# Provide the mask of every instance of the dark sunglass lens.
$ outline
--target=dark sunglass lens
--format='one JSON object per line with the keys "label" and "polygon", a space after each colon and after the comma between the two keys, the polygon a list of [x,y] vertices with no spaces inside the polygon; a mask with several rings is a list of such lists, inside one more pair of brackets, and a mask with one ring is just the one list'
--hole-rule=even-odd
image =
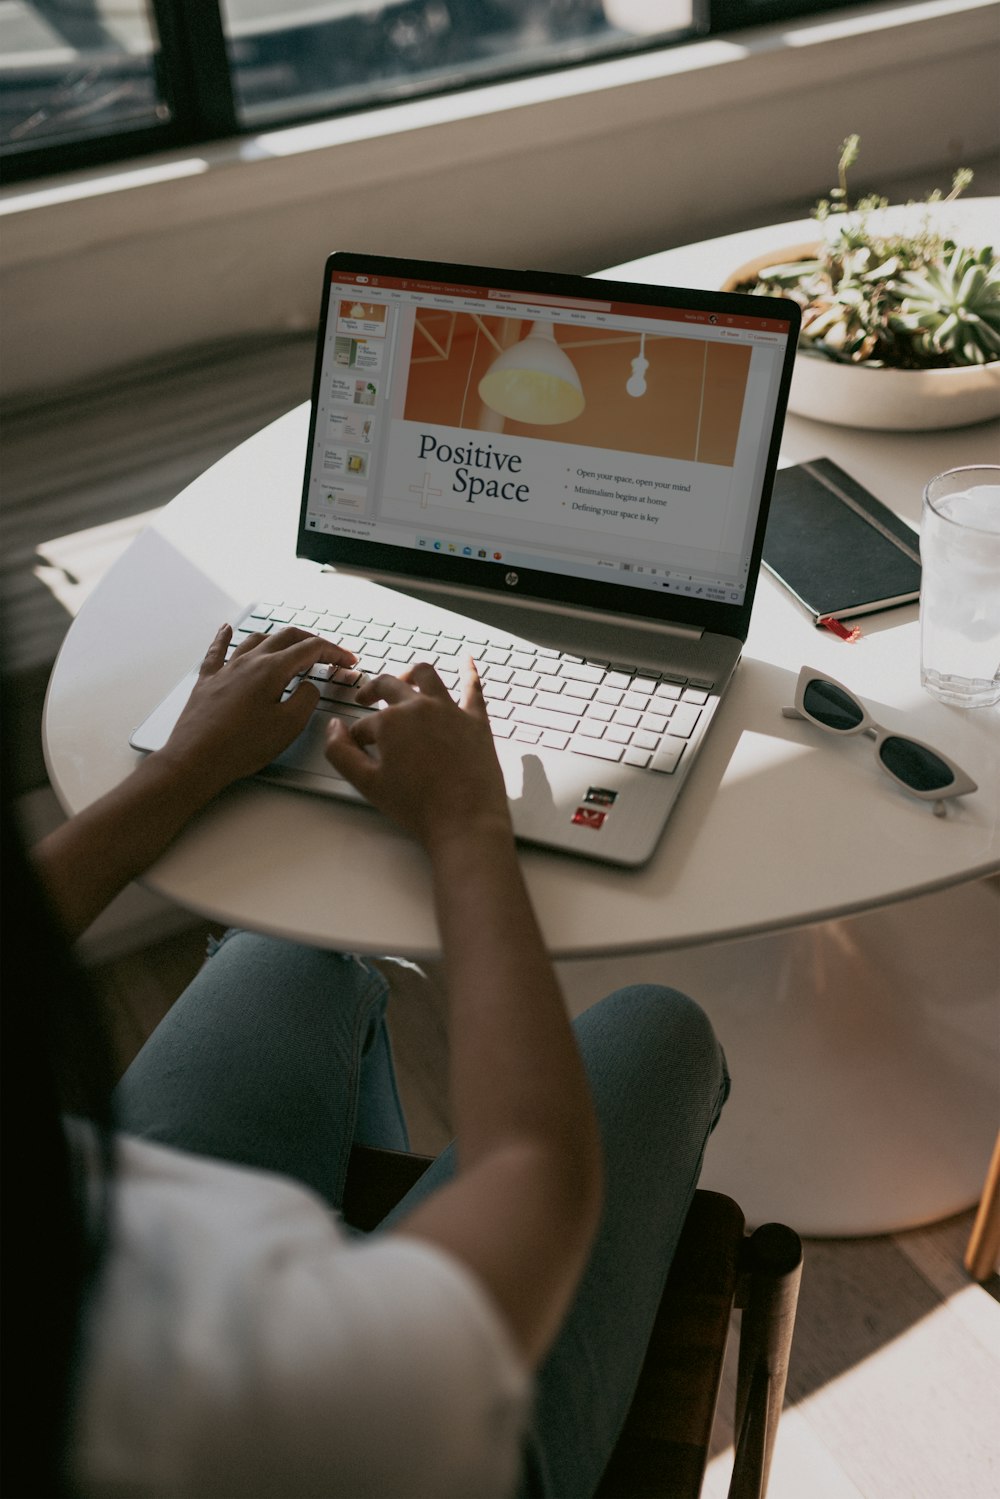
{"label": "dark sunglass lens", "polygon": [[954,777],[952,770],[936,754],[909,740],[891,735],[883,741],[879,749],[880,758],[888,770],[911,789],[919,791],[941,791],[953,783]]}
{"label": "dark sunglass lens", "polygon": [[804,709],[816,720],[828,728],[843,731],[853,729],[862,721],[863,712],[860,706],[847,694],[834,684],[816,678],[808,683],[803,698]]}

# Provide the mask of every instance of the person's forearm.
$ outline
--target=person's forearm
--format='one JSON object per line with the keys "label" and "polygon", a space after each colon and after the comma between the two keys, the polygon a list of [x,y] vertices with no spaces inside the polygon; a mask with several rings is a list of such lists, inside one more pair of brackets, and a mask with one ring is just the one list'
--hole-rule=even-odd
{"label": "person's forearm", "polygon": [[178,771],[163,754],[152,754],[124,782],[40,842],[31,853],[46,890],[70,940],[79,936],[129,882],[146,870],[173,841],[190,817],[210,799],[216,788]]}
{"label": "person's forearm", "polygon": [[514,844],[506,830],[453,840],[432,852],[434,886],[449,995],[452,1100],[462,1166],[469,1166],[501,1144],[528,1140],[564,1157],[584,1196],[599,1177],[599,1149],[588,1085],[555,975],[525,889]]}
{"label": "person's forearm", "polygon": [[601,1213],[602,1167],[599,1137],[587,1081],[557,983],[526,894],[509,827],[461,834],[445,846],[430,850],[449,997],[450,1067],[459,1166],[454,1179],[411,1209],[396,1231],[428,1239],[466,1265],[486,1286],[529,1364],[537,1367],[555,1338],[587,1262]]}

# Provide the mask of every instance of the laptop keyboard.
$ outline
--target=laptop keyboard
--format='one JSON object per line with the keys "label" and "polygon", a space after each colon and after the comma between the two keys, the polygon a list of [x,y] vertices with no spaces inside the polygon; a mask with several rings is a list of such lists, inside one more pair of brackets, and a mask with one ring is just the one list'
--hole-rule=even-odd
{"label": "laptop keyboard", "polygon": [[396,674],[417,661],[433,665],[456,702],[460,696],[459,671],[461,659],[470,653],[479,669],[493,736],[666,774],[675,772],[694,734],[715,685],[711,682],[600,659],[584,658],[502,636],[484,625],[462,635],[429,628],[403,618],[375,617],[285,602],[254,604],[235,629],[230,654],[243,637],[293,625],[313,632],[357,654],[357,667],[331,670],[321,664],[310,675],[321,695],[316,711],[352,718],[375,710],[356,703],[357,688],[363,680],[386,673]]}

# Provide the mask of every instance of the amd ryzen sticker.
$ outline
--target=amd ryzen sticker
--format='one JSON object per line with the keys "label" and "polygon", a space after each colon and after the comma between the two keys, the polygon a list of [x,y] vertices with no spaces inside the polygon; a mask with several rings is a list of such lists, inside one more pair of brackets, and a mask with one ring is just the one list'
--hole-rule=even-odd
{"label": "amd ryzen sticker", "polygon": [[598,831],[602,826],[607,816],[607,812],[593,807],[579,806],[571,819],[573,824],[585,826]]}

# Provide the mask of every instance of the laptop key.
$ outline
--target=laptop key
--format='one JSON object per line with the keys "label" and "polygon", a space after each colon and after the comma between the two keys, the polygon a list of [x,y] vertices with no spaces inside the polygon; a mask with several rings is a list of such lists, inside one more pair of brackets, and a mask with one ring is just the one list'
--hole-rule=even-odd
{"label": "laptop key", "polygon": [[585,707],[585,702],[547,692],[537,692],[535,700],[535,707],[564,714],[571,714],[575,720],[581,716]]}
{"label": "laptop key", "polygon": [[682,703],[677,706],[669,721],[669,734],[686,738],[690,736],[700,717],[700,709],[692,705]]}
{"label": "laptop key", "polygon": [[655,771],[669,774],[674,772],[679,762],[685,746],[685,741],[675,741],[676,748],[667,742],[654,754],[649,768]]}
{"label": "laptop key", "polygon": [[640,768],[645,768],[649,766],[652,756],[649,751],[635,748],[630,746],[625,749],[623,759],[626,764]]}
{"label": "laptop key", "polygon": [[540,709],[537,704],[532,706],[515,706],[512,716],[516,721],[533,725],[540,728],[547,728],[568,733],[576,732],[577,719],[569,715]]}
{"label": "laptop key", "polygon": [[359,713],[373,711],[372,709],[357,703],[356,688],[341,683],[330,682],[319,685],[321,703],[349,704],[355,706]]}
{"label": "laptop key", "polygon": [[560,676],[577,682],[597,685],[601,683],[605,674],[601,668],[564,660],[560,668]]}
{"label": "laptop key", "polygon": [[571,738],[569,749],[575,753],[580,754],[607,761],[617,762],[622,759],[623,747],[605,739],[596,740],[580,736]]}

